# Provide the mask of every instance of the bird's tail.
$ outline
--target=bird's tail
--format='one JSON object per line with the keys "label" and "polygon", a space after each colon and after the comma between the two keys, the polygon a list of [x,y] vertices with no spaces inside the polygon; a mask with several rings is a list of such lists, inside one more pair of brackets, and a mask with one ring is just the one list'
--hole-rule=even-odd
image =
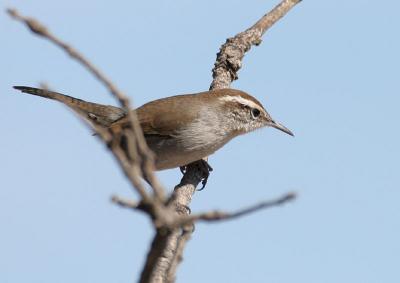
{"label": "bird's tail", "polygon": [[126,114],[124,110],[118,107],[108,105],[104,105],[85,101],[80,99],[59,93],[43,89],[36,88],[24,86],[14,86],[14,89],[20,90],[21,92],[55,100],[60,102],[66,105],[85,118],[88,119],[96,124],[106,127],[125,116]]}

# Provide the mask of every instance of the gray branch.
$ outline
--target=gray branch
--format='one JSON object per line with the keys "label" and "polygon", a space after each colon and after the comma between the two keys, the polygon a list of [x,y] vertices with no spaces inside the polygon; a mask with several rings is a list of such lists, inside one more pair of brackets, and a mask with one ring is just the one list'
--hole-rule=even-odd
{"label": "gray branch", "polygon": [[231,38],[227,39],[226,43],[221,46],[220,51],[217,55],[217,58],[213,70],[213,80],[210,86],[210,89],[214,89],[229,88],[231,83],[238,78],[237,73],[242,66],[242,60],[246,52],[249,51],[252,45],[259,45],[262,41],[262,36],[265,32],[288,12],[292,8],[302,0],[284,0],[269,12],[266,14],[250,28],[238,34]]}
{"label": "gray branch", "polygon": [[268,209],[273,207],[280,206],[294,200],[297,197],[295,192],[290,192],[276,199],[264,201],[250,206],[239,210],[234,212],[212,211],[190,215],[176,219],[176,222],[170,224],[170,226],[174,227],[180,227],[192,224],[200,221],[213,222],[229,220],[235,219],[261,210]]}

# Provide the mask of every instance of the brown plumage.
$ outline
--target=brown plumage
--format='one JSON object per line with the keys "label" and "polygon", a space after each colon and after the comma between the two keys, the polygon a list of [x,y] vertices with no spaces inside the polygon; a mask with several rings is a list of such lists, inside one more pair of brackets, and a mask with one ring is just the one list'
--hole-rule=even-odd
{"label": "brown plumage", "polygon": [[[160,99],[149,102],[136,109],[136,112],[143,131],[146,135],[152,135],[152,134],[169,136],[175,134],[177,130],[178,130],[199,117],[200,113],[201,107],[197,107],[193,109],[193,104],[199,105],[206,104],[209,99],[214,100],[219,97],[227,95],[237,95],[254,102],[256,104],[263,108],[260,102],[253,97],[242,91],[231,89],[221,89],[217,90],[201,92],[202,93],[178,95]],[[128,119],[125,117],[111,125],[111,128],[124,126],[128,123]],[[191,107],[193,111],[182,111],[182,109],[186,109]],[[153,115],[153,113],[157,113],[157,115]]]}
{"label": "brown plumage", "polygon": [[[293,135],[288,129],[273,120],[258,100],[242,91],[231,89],[221,89],[219,90],[207,91],[195,94],[180,95],[159,99],[145,104],[135,110],[147,143],[156,156],[156,169],[160,170],[183,166],[207,156],[213,153],[234,137],[265,126],[271,126]],[[22,86],[13,87],[23,92],[59,101],[71,108],[90,121],[115,133],[119,132],[129,124],[126,115],[123,109],[117,107],[89,102],[59,93],[46,90]]]}

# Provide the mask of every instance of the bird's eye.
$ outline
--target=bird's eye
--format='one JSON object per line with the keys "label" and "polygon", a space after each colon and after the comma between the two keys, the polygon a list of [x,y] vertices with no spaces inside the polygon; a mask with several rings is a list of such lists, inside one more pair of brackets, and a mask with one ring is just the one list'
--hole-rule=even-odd
{"label": "bird's eye", "polygon": [[261,114],[260,110],[256,109],[257,108],[252,108],[251,110],[251,114],[253,118],[258,118],[260,115]]}

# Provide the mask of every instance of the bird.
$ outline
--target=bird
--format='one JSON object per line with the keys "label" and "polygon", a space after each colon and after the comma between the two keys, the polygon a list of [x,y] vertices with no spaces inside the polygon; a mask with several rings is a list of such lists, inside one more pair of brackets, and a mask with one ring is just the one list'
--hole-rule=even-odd
{"label": "bird", "polygon": [[[162,170],[174,168],[181,168],[195,161],[200,160],[214,153],[235,137],[266,127],[273,127],[289,135],[295,136],[290,130],[274,120],[264,107],[257,99],[245,92],[237,89],[226,88],[204,91],[199,93],[178,95],[159,99],[149,102],[133,110],[137,116],[147,144],[155,156],[155,170]],[[100,126],[113,132],[118,132],[129,124],[126,111],[118,107],[90,102],[49,90],[24,86],[14,86],[14,88],[24,93],[55,100],[61,102]]]}

